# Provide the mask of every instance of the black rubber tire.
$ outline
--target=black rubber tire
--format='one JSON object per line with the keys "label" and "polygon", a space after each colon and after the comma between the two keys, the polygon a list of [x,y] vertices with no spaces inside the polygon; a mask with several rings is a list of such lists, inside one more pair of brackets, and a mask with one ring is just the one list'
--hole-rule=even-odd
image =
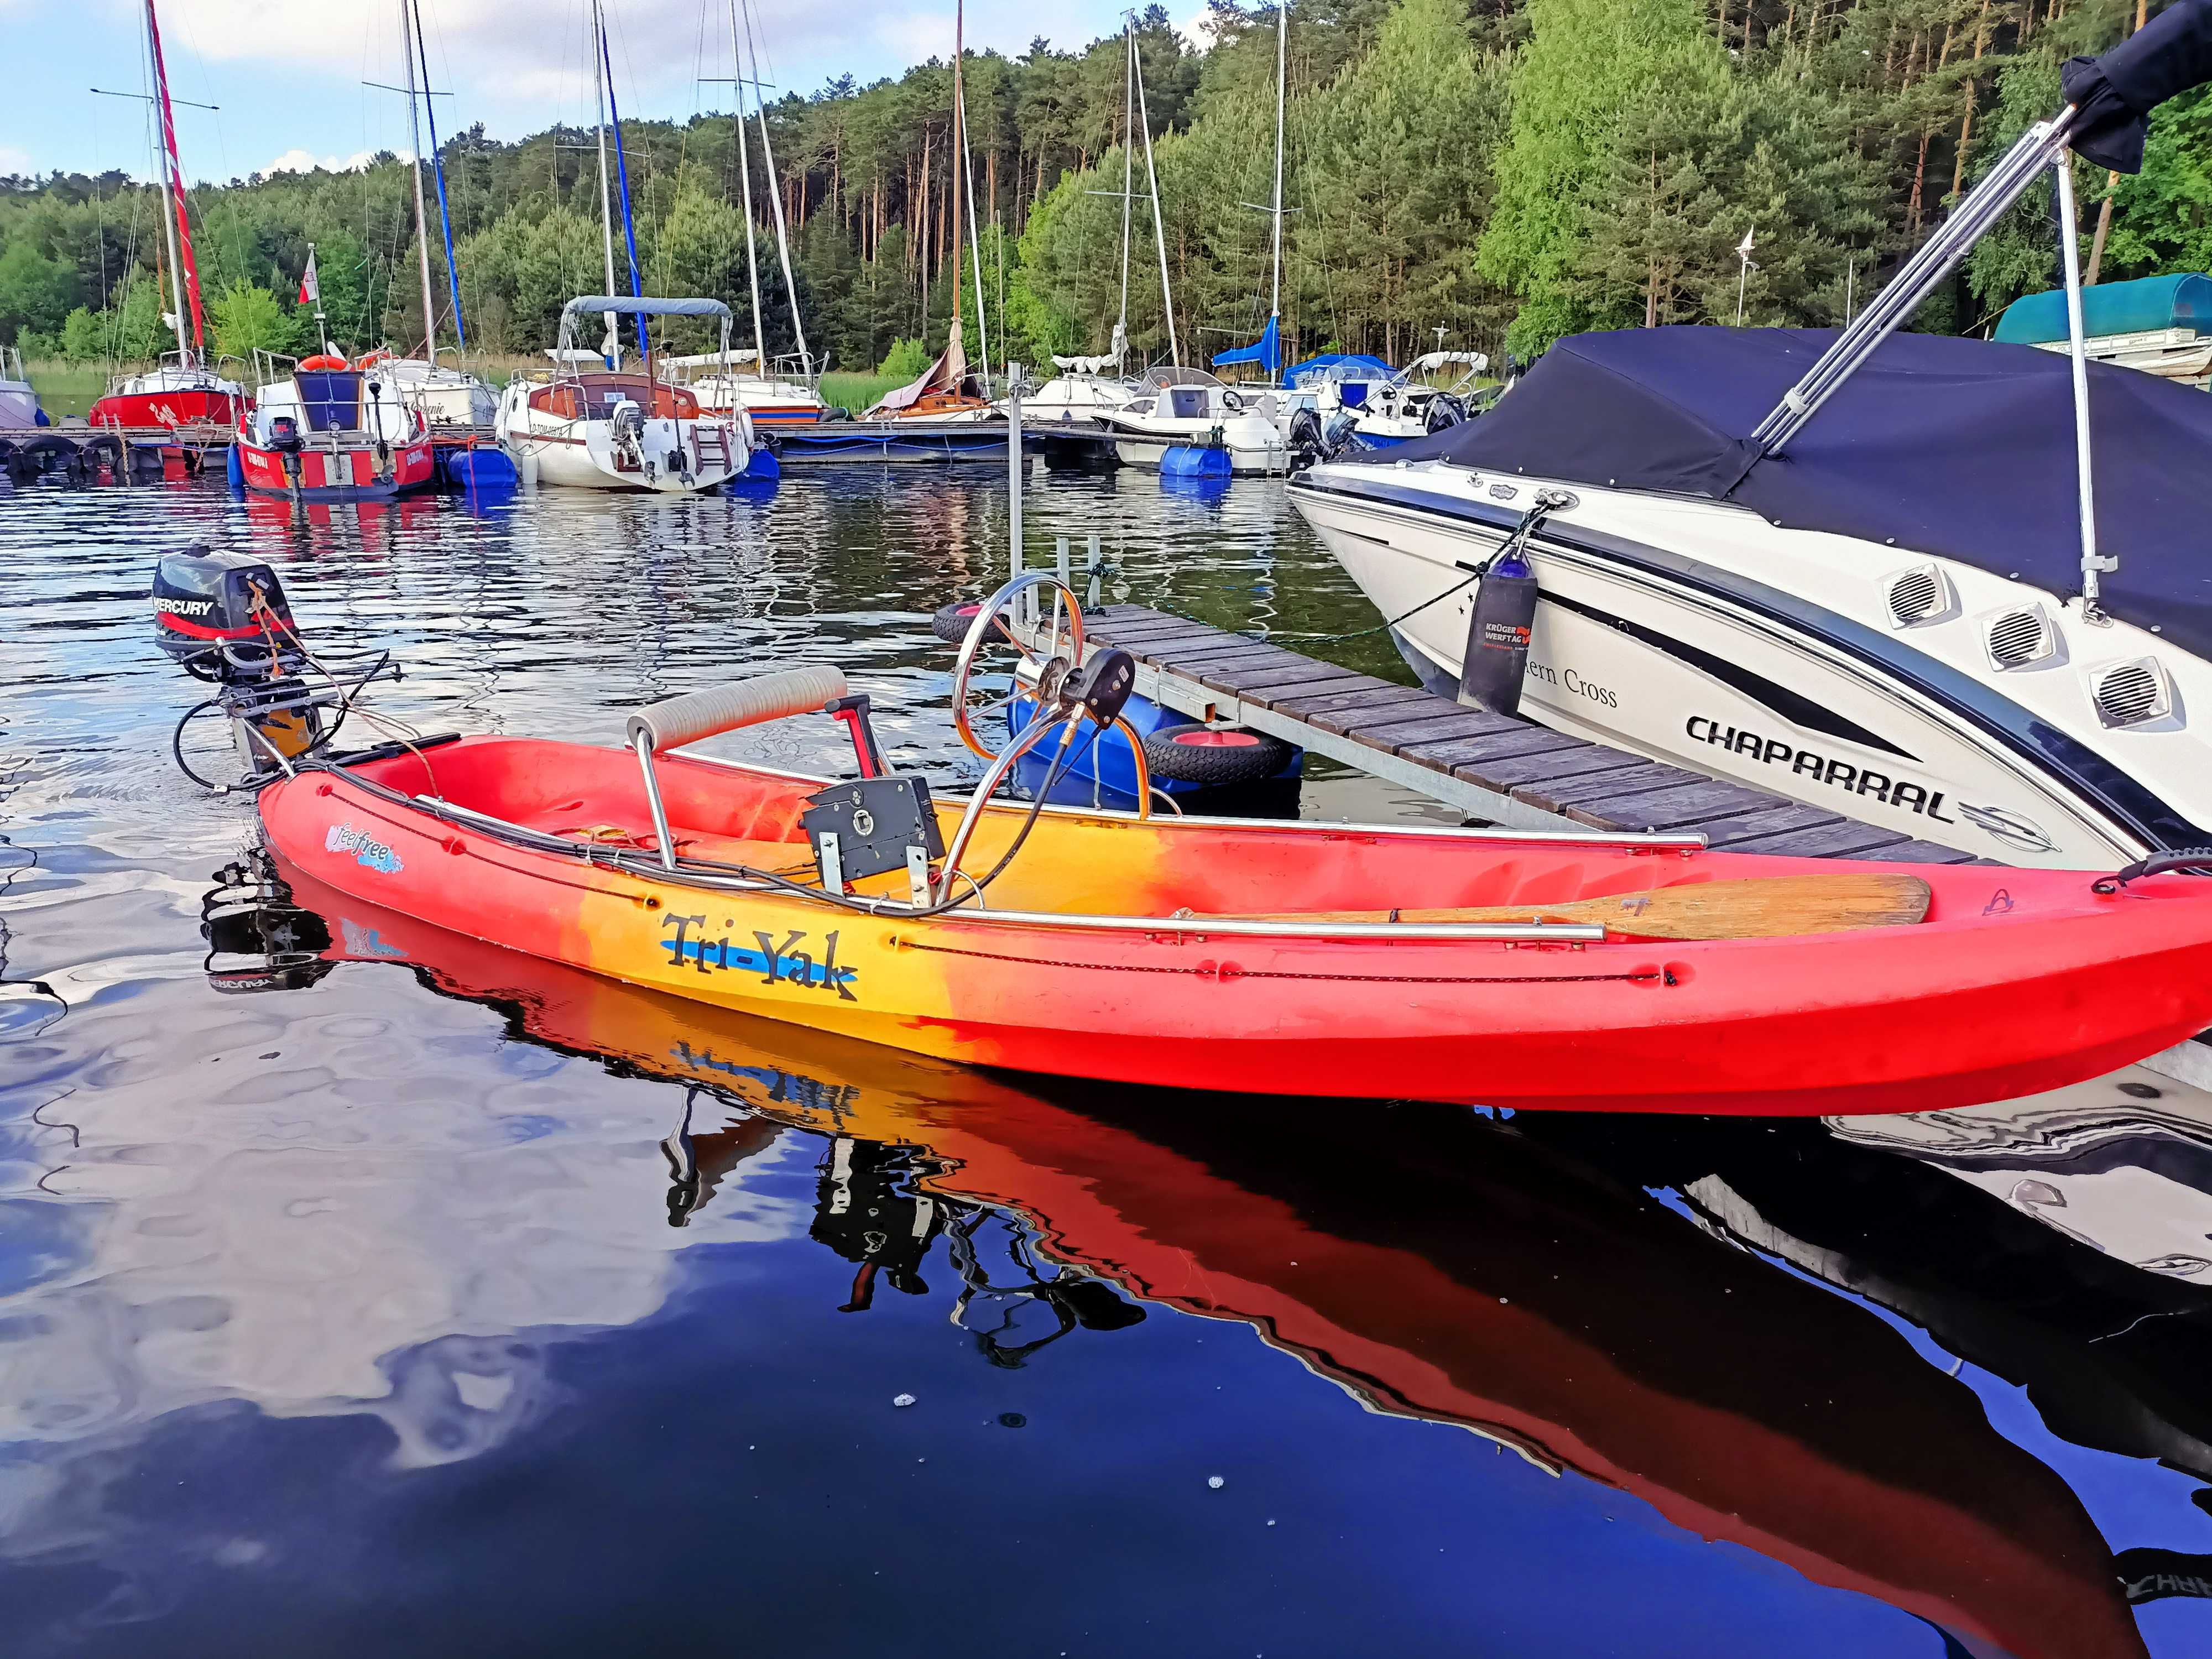
{"label": "black rubber tire", "polygon": [[979,599],[953,602],[939,608],[933,615],[932,623],[933,632],[942,641],[957,645],[963,641],[982,603]]}
{"label": "black rubber tire", "polygon": [[1209,727],[1194,722],[1159,728],[1143,739],[1147,763],[1154,777],[1212,787],[1255,782],[1276,775],[1289,763],[1294,752],[1291,745],[1273,737],[1237,727]]}

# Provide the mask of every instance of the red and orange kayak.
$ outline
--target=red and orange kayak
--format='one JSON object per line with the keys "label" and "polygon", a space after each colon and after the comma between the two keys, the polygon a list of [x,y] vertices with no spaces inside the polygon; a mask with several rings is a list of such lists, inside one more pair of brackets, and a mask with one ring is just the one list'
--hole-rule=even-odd
{"label": "red and orange kayak", "polygon": [[[914,914],[881,877],[872,912],[799,889],[659,870],[636,757],[621,749],[482,736],[280,778],[258,797],[274,850],[313,880],[458,933],[684,997],[959,1062],[1135,1084],[1356,1098],[1424,1098],[1516,1108],[1802,1114],[1936,1109],[2054,1089],[2139,1060],[2212,1024],[2212,881],[2169,874],[2100,894],[2084,874],[1975,866],[1911,866],[1930,893],[1917,924],[1778,937],[1662,942],[1591,927],[1364,927],[1316,919],[1406,906],[1526,906],[1533,915],[1562,903],[1721,880],[1883,870],[1884,866],[1712,853],[1676,839],[1167,818],[1048,808],[981,907]],[[799,816],[823,780],[666,754],[653,761],[676,850],[688,870],[745,868],[804,884],[817,878]],[[985,871],[1017,840],[1025,806],[986,806],[966,863]]]}

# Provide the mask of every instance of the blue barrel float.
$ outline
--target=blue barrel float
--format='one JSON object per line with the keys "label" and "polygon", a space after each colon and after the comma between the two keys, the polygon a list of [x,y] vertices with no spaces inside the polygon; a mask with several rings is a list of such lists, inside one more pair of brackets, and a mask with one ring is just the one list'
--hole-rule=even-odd
{"label": "blue barrel float", "polygon": [[1231,475],[1231,458],[1225,449],[1216,446],[1174,446],[1164,451],[1159,470],[1163,479],[1227,480]]}
{"label": "blue barrel float", "polygon": [[441,450],[439,456],[440,465],[448,483],[468,491],[508,491],[518,488],[521,478],[517,465],[503,449],[489,445]]}

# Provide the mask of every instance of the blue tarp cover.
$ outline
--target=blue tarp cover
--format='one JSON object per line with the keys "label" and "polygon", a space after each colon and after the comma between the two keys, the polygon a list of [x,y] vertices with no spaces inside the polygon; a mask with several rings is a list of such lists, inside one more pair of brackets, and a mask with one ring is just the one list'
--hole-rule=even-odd
{"label": "blue tarp cover", "polygon": [[[2091,338],[2179,328],[2212,333],[2212,280],[2202,275],[2185,273],[2088,286],[2081,290],[2085,336]],[[2068,340],[2069,331],[2064,289],[2024,296],[2006,308],[1994,333],[1996,341],[2029,344]]]}
{"label": "blue tarp cover", "polygon": [[1229,349],[1214,356],[1211,361],[1213,367],[1249,362],[1260,364],[1271,377],[1276,374],[1282,363],[1278,318],[1271,315],[1259,340],[1249,345]]}
{"label": "blue tarp cover", "polygon": [[[1937,554],[2067,596],[2079,592],[2079,545],[2069,358],[2033,348],[1904,332],[1891,336],[1804,427],[1784,453],[1753,464],[1747,434],[1834,340],[1835,331],[1680,326],[1581,335],[1560,340],[1507,397],[1481,417],[1390,449],[1382,467],[1431,457],[1478,470],[1735,501],[1779,525],[1869,540],[1869,561],[1905,565],[1912,551]],[[2126,368],[2087,365],[2100,548],[2120,557],[2120,570],[2101,579],[2106,609],[2198,654],[2212,656],[2212,519],[2204,500],[2212,470],[2212,395]]]}
{"label": "blue tarp cover", "polygon": [[1332,369],[1340,368],[1354,374],[1364,373],[1369,378],[1392,379],[1396,372],[1379,358],[1366,354],[1320,354],[1290,368],[1283,376],[1283,384],[1295,386],[1303,378],[1323,374]]}

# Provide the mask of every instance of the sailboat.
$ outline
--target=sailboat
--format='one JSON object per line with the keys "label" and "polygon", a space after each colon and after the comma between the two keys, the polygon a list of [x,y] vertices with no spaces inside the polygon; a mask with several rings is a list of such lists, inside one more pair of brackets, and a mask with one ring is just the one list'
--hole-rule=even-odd
{"label": "sailboat", "polygon": [[[1170,349],[1170,364],[1152,368],[1138,383],[1135,396],[1123,405],[1098,413],[1094,422],[1115,435],[1115,455],[1124,465],[1158,469],[1170,449],[1194,447],[1216,447],[1226,452],[1233,473],[1281,474],[1289,471],[1290,451],[1276,421],[1274,402],[1254,399],[1248,408],[1245,396],[1204,370],[1181,367],[1158,188],[1133,21],[1125,26],[1131,77],[1144,141]],[[1277,335],[1271,320],[1268,340]]]}
{"label": "sailboat", "polygon": [[165,355],[153,370],[116,376],[88,413],[90,425],[123,428],[167,427],[210,422],[229,427],[251,408],[252,400],[240,383],[224,378],[206,365],[203,305],[155,0],[144,0],[145,44],[152,112],[156,122],[154,160],[159,179],[172,308],[167,316],[178,345],[174,354]]}
{"label": "sailboat", "polygon": [[[915,381],[888,393],[864,414],[863,419],[916,419],[941,423],[994,422],[1004,418],[985,393],[988,364],[982,380],[970,373],[963,342],[961,279],[964,265],[963,202],[972,217],[972,188],[968,188],[963,70],[964,53],[964,6],[956,3],[956,47],[953,68],[954,104],[951,159],[951,179],[953,302],[947,346]],[[978,264],[979,339],[983,337]]]}
{"label": "sailboat", "polygon": [[418,64],[421,70],[420,97],[429,125],[430,150],[435,171],[456,346],[465,349],[465,337],[441,159],[440,155],[418,0],[400,0],[399,9],[409,114],[413,196],[425,330],[423,358],[386,356],[383,369],[403,404],[434,425],[487,426],[496,414],[496,392],[478,376],[438,362],[437,311],[433,285],[422,177],[421,135],[416,108]]}
{"label": "sailboat", "polygon": [[[758,63],[748,0],[731,0],[731,40],[738,100],[734,131],[744,204],[746,257],[750,290],[754,344],[751,352],[661,356],[658,361],[661,378],[689,390],[704,410],[724,413],[742,408],[755,430],[817,425],[824,417],[825,407],[817,388],[817,372],[805,335],[763,100],[759,100]],[[796,343],[795,375],[774,372],[765,343],[761,284],[754,240],[745,106],[746,66],[750,65],[774,224]]]}
{"label": "sailboat", "polygon": [[[599,177],[607,292],[574,298],[562,311],[550,374],[515,377],[501,394],[495,424],[496,434],[528,480],[555,486],[662,493],[711,491],[746,471],[751,460],[752,428],[742,404],[715,414],[704,410],[694,392],[655,379],[644,319],[654,316],[720,319],[720,373],[730,376],[730,308],[714,298],[647,299],[639,295],[640,275],[603,13],[593,0],[594,67],[599,118]],[[615,144],[633,293],[626,298],[615,293],[611,182],[605,152],[611,133]],[[624,370],[618,317],[635,320],[641,358],[637,369]],[[599,361],[578,345],[580,328],[593,316],[603,318],[606,331]]]}

